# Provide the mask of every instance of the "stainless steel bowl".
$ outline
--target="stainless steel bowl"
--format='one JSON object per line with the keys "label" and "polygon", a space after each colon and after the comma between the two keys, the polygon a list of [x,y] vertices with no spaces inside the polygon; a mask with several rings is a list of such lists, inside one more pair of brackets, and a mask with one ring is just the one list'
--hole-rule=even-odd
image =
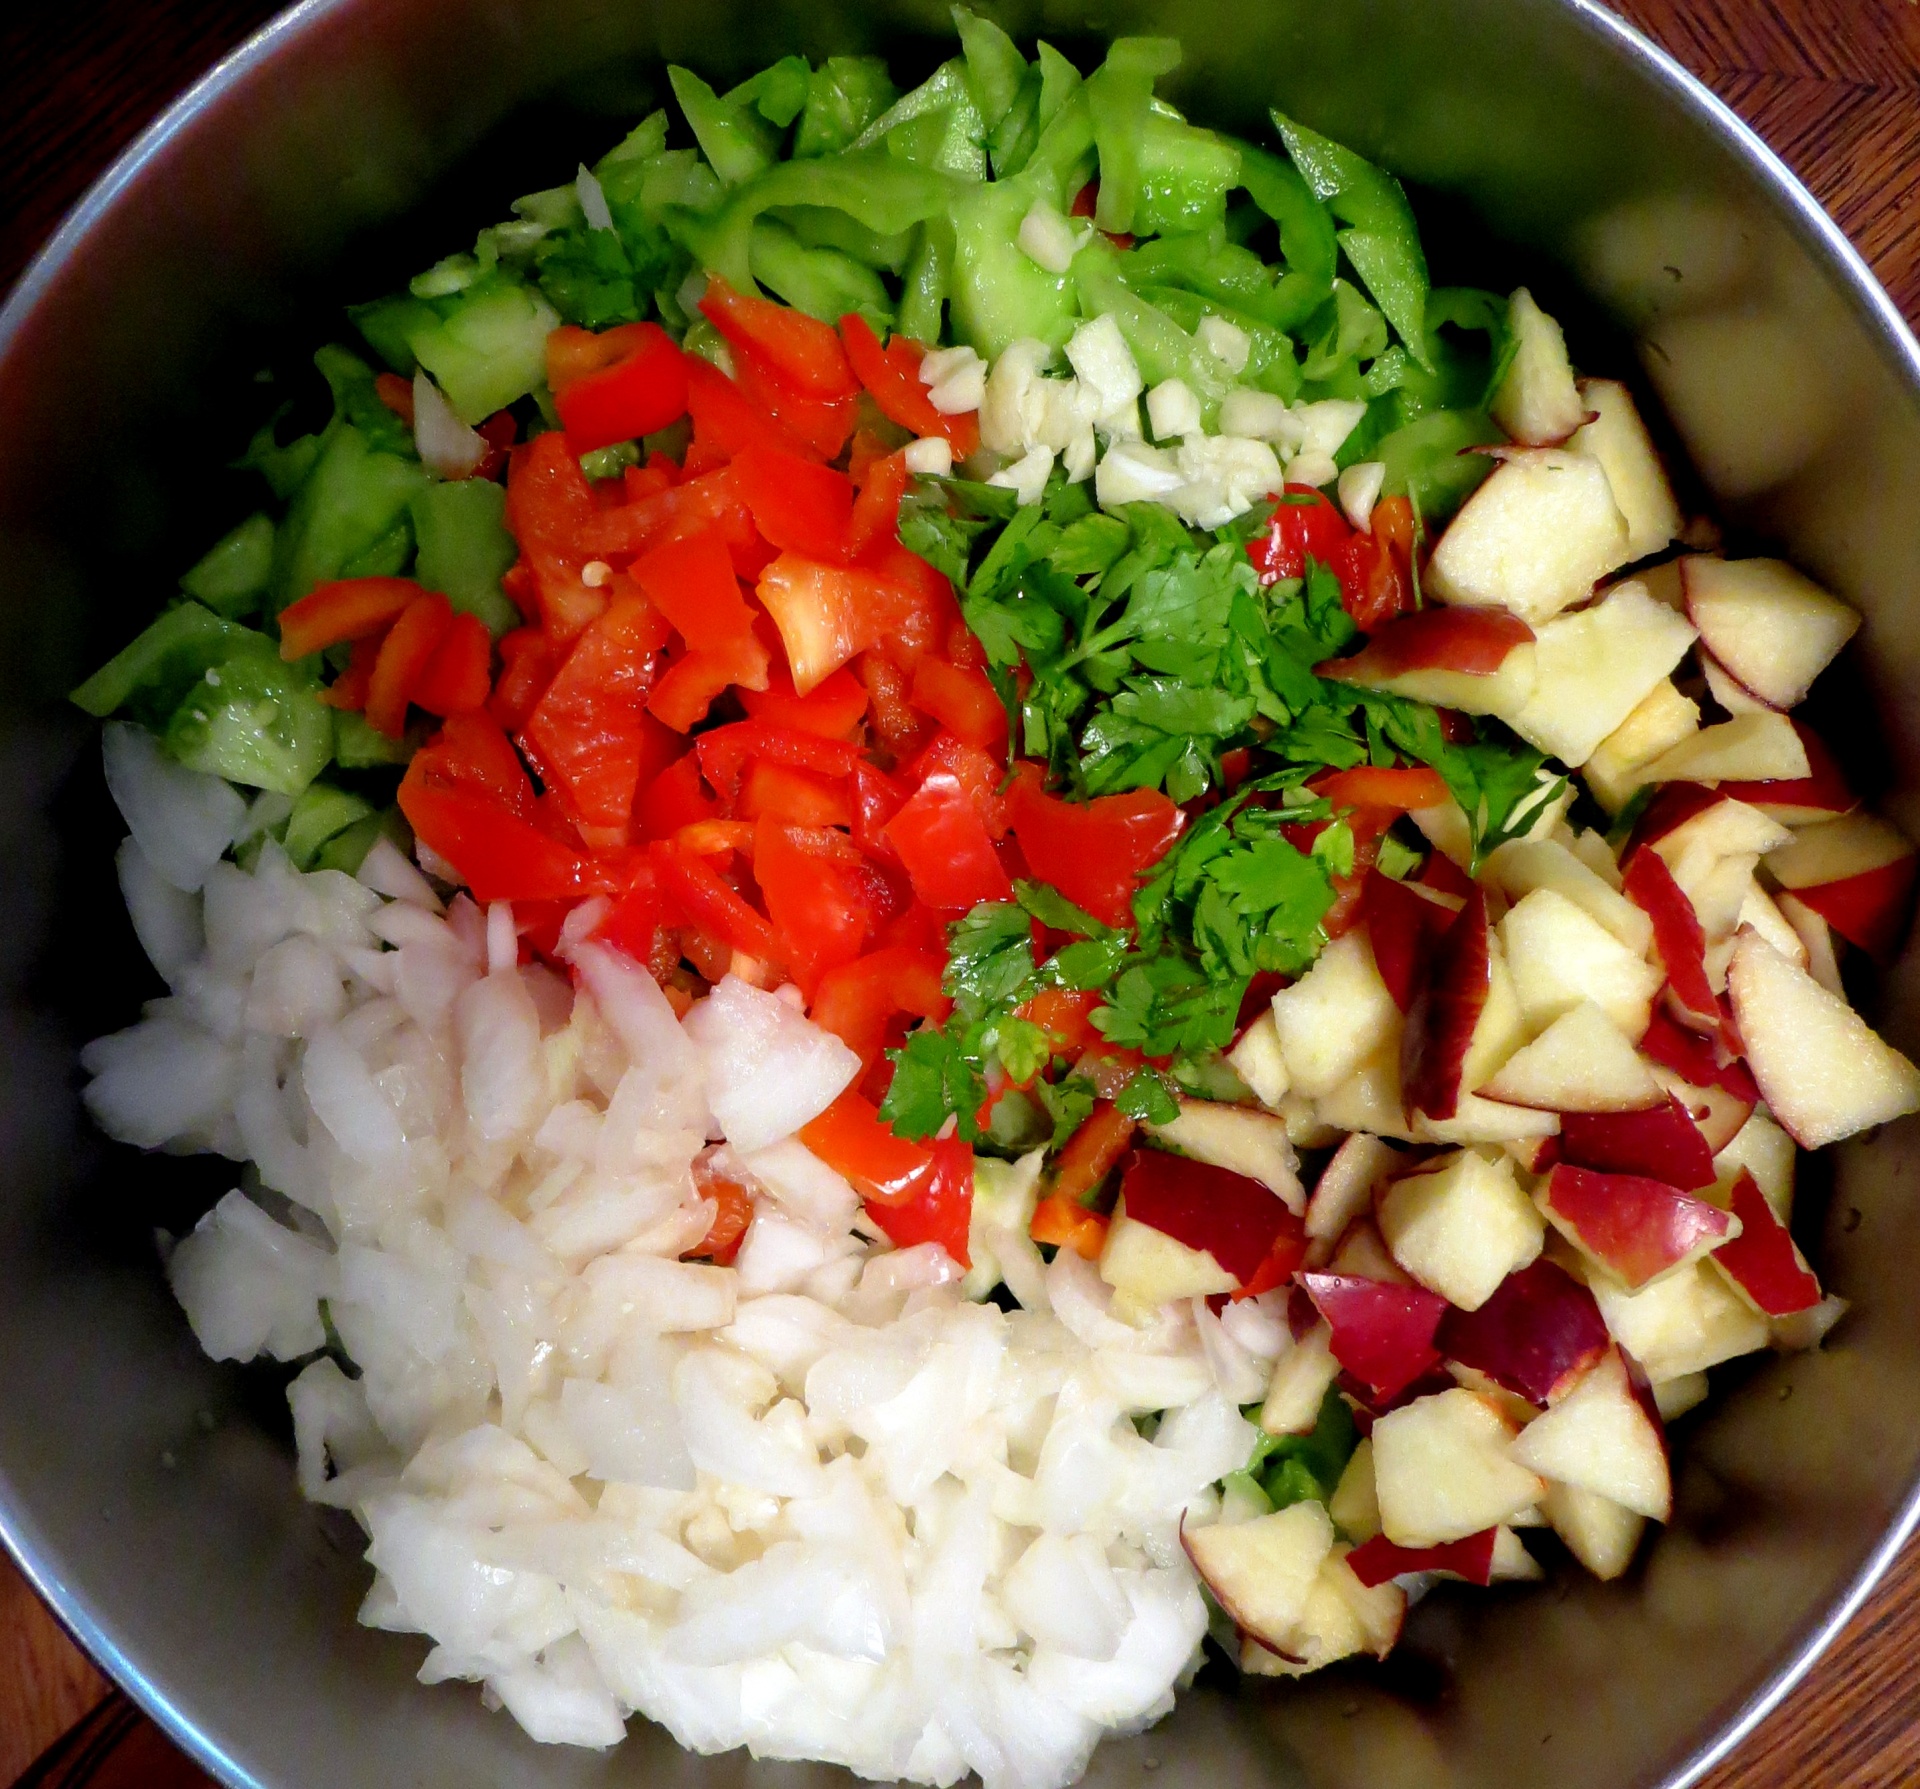
{"label": "stainless steel bowl", "polygon": [[[154,1267],[151,1228],[188,1223],[231,1170],[110,1149],[86,1131],[75,1100],[74,1048],[155,992],[120,914],[109,861],[118,835],[89,738],[58,696],[132,629],[241,498],[209,470],[235,451],[234,421],[259,409],[255,367],[491,218],[503,197],[559,179],[657,92],[663,58],[742,73],[781,52],[871,49],[931,60],[945,11],[928,0],[706,0],[307,0],[213,72],[125,154],[28,273],[0,319],[0,970],[5,979],[0,1135],[0,1535],[83,1642],[217,1775],[264,1789],[826,1781],[834,1773],[690,1758],[642,1723],[610,1758],[536,1749],[467,1689],[415,1686],[420,1645],[353,1626],[366,1575],[356,1540],[297,1499],[276,1375],[217,1369],[201,1360]],[[1384,160],[1423,189],[1441,276],[1488,282],[1520,272],[1575,316],[1574,344],[1590,365],[1638,363],[1738,539],[1782,549],[1865,611],[1869,627],[1821,710],[1856,775],[1912,826],[1920,810],[1920,351],[1842,236],[1766,149],[1697,84],[1589,0],[1010,0],[998,13],[1015,32],[1176,31],[1188,49],[1177,95],[1211,121],[1255,131],[1272,103]],[[1120,1785],[1157,1768],[1211,1785],[1677,1787],[1735,1746],[1851,1612],[1920,1515],[1919,1126],[1910,1120],[1813,1171],[1803,1227],[1829,1278],[1857,1307],[1826,1353],[1735,1369],[1711,1409],[1685,1421],[1677,1521],[1626,1583],[1430,1599],[1389,1668],[1242,1690],[1206,1678],[1163,1727],[1100,1751],[1091,1781]],[[1920,987],[1911,955],[1868,996],[1895,1042],[1920,1046]]]}

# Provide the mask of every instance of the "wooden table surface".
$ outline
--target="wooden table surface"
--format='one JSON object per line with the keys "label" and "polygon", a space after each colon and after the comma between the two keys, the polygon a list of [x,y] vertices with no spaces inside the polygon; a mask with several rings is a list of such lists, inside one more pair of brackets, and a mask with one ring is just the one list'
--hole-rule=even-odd
{"label": "wooden table surface", "polygon": [[[1612,0],[1620,11],[1682,61],[1751,122],[1798,172],[1860,247],[1910,320],[1920,321],[1920,4],[1913,0]],[[0,168],[6,169],[11,206],[0,218],[0,289],[4,289],[87,183],[173,95],[278,8],[275,0],[146,0],[136,9],[107,0],[15,0],[0,21]],[[1883,1789],[1920,1782],[1920,1547],[1910,1549],[1840,1641],[1732,1763],[1707,1778],[1703,1789]],[[35,1773],[35,1789],[85,1782],[97,1789],[182,1789],[206,1781],[109,1700],[110,1688],[0,1558],[0,1784],[9,1784],[85,1716],[93,1718]],[[94,1762],[111,1752],[114,1762],[96,1773]]]}

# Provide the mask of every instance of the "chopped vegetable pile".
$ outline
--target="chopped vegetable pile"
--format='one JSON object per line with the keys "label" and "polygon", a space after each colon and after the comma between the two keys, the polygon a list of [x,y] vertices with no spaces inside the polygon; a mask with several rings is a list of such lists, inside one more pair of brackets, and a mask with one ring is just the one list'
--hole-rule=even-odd
{"label": "chopped vegetable pile", "polygon": [[[248,874],[363,872],[391,898],[398,855],[483,908],[492,973],[646,974],[714,1061],[722,1007],[805,1026],[823,1077],[777,1136],[857,1200],[871,1242],[946,1263],[972,1296],[1054,1309],[1088,1347],[1182,1325],[1215,1393],[1250,1416],[1239,1466],[1184,1502],[1183,1543],[1243,1670],[1284,1675],[1394,1644],[1411,1587],[1541,1575],[1519,1533],[1550,1528],[1597,1575],[1617,1576],[1671,1502],[1664,1424],[1705,1395],[1704,1369],[1759,1346],[1814,1346],[1839,1315],[1789,1235],[1794,1154],[1920,1108],[1920,1077],[1845,1004],[1839,952],[1885,957],[1904,940],[1917,860],[1792,710],[1859,618],[1777,560],[1725,558],[1710,520],[1686,517],[1626,386],[1576,377],[1560,327],[1528,295],[1432,288],[1411,207],[1395,178],[1278,111],[1266,145],[1195,126],[1155,92],[1181,59],[1169,39],[1120,38],[1091,73],[957,8],[961,52],[904,95],[876,58],[785,59],[724,94],[677,67],[668,111],[395,294],[351,312],[364,350],[322,349],[331,419],[285,441],[278,416],[242,457],[274,499],[213,547],[160,618],[74,694],[159,742],[117,746],[122,785],[172,766],[252,792],[221,841]],[[723,1273],[760,1230],[756,1169],[703,1165],[688,1183],[712,1208],[684,1249]]]}

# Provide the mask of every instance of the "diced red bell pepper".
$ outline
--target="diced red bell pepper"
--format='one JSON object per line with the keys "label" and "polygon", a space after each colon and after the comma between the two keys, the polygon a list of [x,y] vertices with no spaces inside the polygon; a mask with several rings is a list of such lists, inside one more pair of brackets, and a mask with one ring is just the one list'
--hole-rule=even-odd
{"label": "diced red bell pepper", "polygon": [[357,640],[352,645],[348,666],[332,683],[321,691],[320,698],[323,703],[344,711],[358,711],[364,709],[374,669],[384,637],[384,633]]}
{"label": "diced red bell pepper", "polygon": [[1362,632],[1371,633],[1387,621],[1416,609],[1411,565],[1415,548],[1413,510],[1405,495],[1381,499],[1373,509],[1370,531],[1353,533],[1335,552],[1331,564],[1341,584],[1343,606]]}
{"label": "diced red bell pepper", "polygon": [[934,771],[885,827],[885,833],[906,869],[918,897],[936,910],[963,911],[980,902],[1010,899],[1013,889],[974,801],[957,777],[947,771]]}
{"label": "diced red bell pepper", "polygon": [[945,956],[937,950],[895,946],[877,950],[823,975],[809,1010],[814,1023],[838,1036],[871,1068],[885,1045],[889,1019],[905,1014],[943,1023],[953,1004],[941,987]]}
{"label": "diced red bell pepper", "polygon": [[570,447],[576,455],[655,433],[685,414],[687,403],[686,356],[658,324],[633,322],[596,334],[566,325],[549,333],[546,350],[549,385]]}
{"label": "diced red bell pepper", "polygon": [[678,630],[690,648],[732,650],[752,636],[753,616],[742,595],[725,542],[717,529],[712,529],[659,546],[633,562],[630,575],[656,609]]}
{"label": "diced red bell pepper", "polygon": [[927,350],[920,342],[895,334],[883,349],[870,326],[859,316],[851,313],[840,320],[840,332],[851,367],[884,416],[919,437],[940,436],[948,440],[956,460],[968,458],[979,446],[977,411],[948,416],[934,408],[919,368]]}
{"label": "diced red bell pepper", "polygon": [[1072,802],[1045,794],[1038,765],[1021,764],[1007,798],[1009,823],[1036,878],[1048,883],[1105,924],[1122,928],[1132,923],[1132,902],[1142,874],[1169,851],[1184,829],[1185,817],[1177,805],[1158,791],[1136,790],[1099,797],[1089,802]]}
{"label": "diced red bell pepper", "polygon": [[752,514],[757,529],[776,548],[816,560],[836,561],[850,557],[849,529],[854,507],[853,485],[846,474],[800,456],[756,445],[743,449],[731,463],[735,485]]}
{"label": "diced red bell pepper", "polygon": [[650,966],[653,960],[664,915],[663,904],[649,863],[642,865],[629,888],[614,901],[603,916],[593,934],[594,939],[622,951],[638,963]]}
{"label": "diced red bell pepper", "polygon": [[700,356],[688,356],[688,413],[692,421],[693,441],[683,464],[688,477],[705,476],[729,463],[745,446],[759,444],[778,451],[806,452],[804,443],[767,411],[755,404],[736,382]]}
{"label": "diced red bell pepper", "polygon": [[751,718],[833,739],[846,738],[858,724],[868,706],[868,692],[851,671],[844,668],[828,676],[803,698],[794,689],[791,676],[782,663],[771,666],[767,690],[743,693],[742,703]]}
{"label": "diced red bell pepper", "polygon": [[672,838],[685,826],[720,816],[722,810],[703,784],[697,755],[691,749],[641,788],[635,802],[634,819],[636,835],[651,840]]}
{"label": "diced red bell pepper", "polygon": [[963,668],[929,654],[922,657],[914,669],[910,693],[914,705],[940,722],[944,729],[968,744],[997,756],[1005,750],[1008,729],[1007,712],[999,694],[983,672]]}
{"label": "diced red bell pepper", "polygon": [[860,657],[859,675],[868,696],[873,730],[880,742],[899,759],[910,755],[924,744],[930,724],[909,702],[909,679],[885,654],[871,649]]}
{"label": "diced red bell pepper", "polygon": [[914,605],[913,593],[868,570],[821,563],[784,552],[760,574],[757,596],[780,632],[797,694],[807,695],[834,672],[899,626]]}
{"label": "diced red bell pepper", "polygon": [[1051,988],[1043,990],[1021,1005],[1017,1014],[1039,1026],[1049,1036],[1056,1055],[1073,1056],[1101,1039],[1091,1022],[1091,1014],[1105,1002],[1100,991]]}
{"label": "diced red bell pepper", "polygon": [[969,1248],[974,1166],[971,1148],[956,1136],[934,1142],[929,1148],[934,1162],[931,1176],[907,1201],[897,1204],[870,1203],[868,1209],[874,1221],[899,1249],[930,1242],[939,1245],[963,1270],[971,1266]]}
{"label": "diced red bell pepper", "polygon": [[903,451],[874,458],[855,478],[859,488],[850,519],[847,538],[849,554],[856,559],[881,542],[891,540],[897,533],[899,507],[909,482]]}
{"label": "diced red bell pepper", "polygon": [[286,608],[279,617],[280,656],[291,663],[332,645],[363,639],[383,632],[425,591],[415,580],[395,577],[370,577],[337,581],[321,585]]}
{"label": "diced red bell pepper", "polygon": [[365,712],[368,723],[385,736],[398,739],[405,731],[407,711],[417,687],[451,628],[453,617],[448,599],[436,591],[419,596],[394,622],[382,642],[368,686]]}
{"label": "diced red bell pepper", "polygon": [[760,721],[749,721],[716,728],[702,735],[697,745],[701,766],[707,780],[724,799],[731,800],[738,794],[747,765],[755,760],[766,760],[837,779],[850,776],[865,759],[860,747],[847,741],[828,739],[797,729]]}
{"label": "diced red bell pepper", "polygon": [[510,411],[502,410],[496,412],[477,426],[476,431],[487,445],[484,453],[467,477],[480,480],[491,481],[497,478],[518,438],[518,426]]}
{"label": "diced red bell pepper", "polygon": [[1110,1224],[1109,1219],[1057,1193],[1052,1193],[1038,1201],[1030,1225],[1030,1237],[1037,1243],[1070,1250],[1088,1260],[1097,1260],[1102,1253]]}
{"label": "diced red bell pepper", "polygon": [[438,736],[413,756],[400,786],[398,804],[417,836],[458,870],[478,900],[566,900],[614,890],[617,884],[612,866],[597,864],[553,837],[537,823],[534,790],[508,739],[483,713],[450,716]]}
{"label": "diced red bell pepper", "polygon": [[557,641],[569,642],[607,605],[606,591],[586,584],[581,573],[592,555],[581,547],[581,527],[598,512],[595,497],[563,431],[549,431],[514,451],[509,462],[506,522],[519,544],[541,627]]}
{"label": "diced red bell pepper", "polygon": [[684,733],[705,717],[713,701],[730,687],[765,688],[771,659],[765,647],[751,633],[722,647],[690,649],[669,665],[655,685],[647,703],[654,716],[676,731]]}
{"label": "diced red bell pepper", "polygon": [[382,404],[412,428],[415,421],[412,381],[404,376],[384,370],[374,377],[375,392]]}
{"label": "diced red bell pepper", "polygon": [[657,658],[666,638],[666,624],[644,597],[631,595],[614,602],[578,639],[525,724],[525,743],[551,786],[563,791],[570,816],[588,845],[601,849],[628,843],[637,790],[669,764],[682,747],[679,738],[645,710]]}
{"label": "diced red bell pepper", "polygon": [[580,549],[605,558],[637,555],[670,542],[718,528],[734,558],[737,575],[741,556],[754,548],[759,538],[728,464],[685,481],[633,496],[626,502],[594,514],[581,524],[577,539]]}
{"label": "diced red bell pepper", "polygon": [[900,768],[897,779],[914,789],[936,772],[948,773],[958,780],[980,815],[989,837],[997,843],[1004,839],[1010,822],[1007,800],[998,792],[1004,775],[1000,763],[981,750],[947,733],[940,733],[909,763]]}
{"label": "diced red bell pepper", "polygon": [[748,345],[734,347],[735,381],[745,399],[775,421],[806,455],[824,462],[840,456],[859,419],[858,397],[819,398],[810,396],[791,383],[774,365]]}
{"label": "diced red bell pepper", "polygon": [[959,662],[951,647],[954,625],[962,623],[959,606],[949,581],[926,561],[903,545],[896,537],[889,536],[872,543],[861,556],[860,565],[909,598],[910,606],[897,630],[888,632],[885,644],[894,661],[908,671],[925,651],[944,651]]}
{"label": "diced red bell pepper", "polygon": [[848,827],[851,823],[851,806],[845,781],[763,760],[755,760],[747,771],[736,806],[741,818],[752,820],[765,818],[783,823],[811,827]]}
{"label": "diced red bell pepper", "polygon": [[750,1195],[739,1183],[713,1174],[696,1171],[695,1184],[700,1196],[715,1201],[715,1216],[703,1240],[685,1253],[688,1257],[710,1258],[717,1265],[729,1265],[735,1257],[754,1216],[754,1208]]}
{"label": "diced red bell pepper", "polygon": [[710,865],[668,840],[650,844],[649,856],[665,907],[683,923],[705,932],[737,951],[767,964],[778,960],[777,942],[772,924],[745,901]]}
{"label": "diced red bell pepper", "polygon": [[755,353],[800,394],[817,399],[851,398],[860,389],[840,340],[831,326],[798,310],[762,297],[735,292],[723,279],[711,277],[698,307],[733,348]]}
{"label": "diced red bell pepper", "polygon": [[811,995],[825,972],[853,962],[860,954],[871,926],[872,913],[855,882],[831,857],[809,849],[794,830],[770,818],[761,818],[755,830],[754,875],[779,942],[777,957],[787,965],[804,993]]}
{"label": "diced red bell pepper", "polygon": [[1311,486],[1287,484],[1264,529],[1249,541],[1248,552],[1263,584],[1304,577],[1308,557],[1331,567],[1354,532],[1342,514],[1323,493]]}
{"label": "diced red bell pepper", "polygon": [[490,693],[492,643],[485,624],[472,614],[457,613],[414,687],[411,700],[429,713],[441,716],[485,707]]}
{"label": "diced red bell pepper", "polygon": [[486,707],[501,728],[516,733],[530,715],[565,655],[565,649],[556,644],[540,628],[529,626],[512,630],[498,642],[502,668]]}
{"label": "diced red bell pepper", "polygon": [[1089,1195],[1129,1151],[1136,1129],[1136,1121],[1119,1112],[1109,1099],[1101,1099],[1069,1139],[1055,1162],[1053,1190],[1056,1196],[1077,1203]]}
{"label": "diced red bell pepper", "polygon": [[934,1157],[930,1145],[900,1137],[879,1118],[875,1104],[849,1089],[799,1131],[801,1143],[852,1184],[870,1209],[885,1206],[896,1207],[914,1198],[934,1176]]}
{"label": "diced red bell pepper", "polygon": [[1332,772],[1310,783],[1311,790],[1339,809],[1374,808],[1398,813],[1445,804],[1450,798],[1449,788],[1438,772],[1424,766],[1398,768],[1360,766]]}

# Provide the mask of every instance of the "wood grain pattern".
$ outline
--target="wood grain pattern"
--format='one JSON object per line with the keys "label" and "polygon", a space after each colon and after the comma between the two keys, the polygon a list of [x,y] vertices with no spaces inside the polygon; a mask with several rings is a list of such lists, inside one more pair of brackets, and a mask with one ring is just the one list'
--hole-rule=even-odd
{"label": "wood grain pattern", "polygon": [[[1674,55],[1754,125],[1840,221],[1910,319],[1920,321],[1920,7],[1907,0],[1612,0],[1620,12]],[[16,0],[0,16],[0,166],[8,170],[10,207],[0,217],[0,284],[9,284],[67,207],[137,130],[183,87],[277,9],[269,0],[151,0],[135,12],[105,0]],[[1703,1789],[1882,1789],[1920,1783],[1920,1548],[1910,1550],[1820,1665],[1729,1764],[1707,1777]],[[0,1783],[10,1782],[34,1755],[107,1694],[104,1682],[0,1560]],[[206,1779],[169,1754],[157,1733],[105,1703],[91,1725],[37,1776],[40,1789],[185,1789]]]}

